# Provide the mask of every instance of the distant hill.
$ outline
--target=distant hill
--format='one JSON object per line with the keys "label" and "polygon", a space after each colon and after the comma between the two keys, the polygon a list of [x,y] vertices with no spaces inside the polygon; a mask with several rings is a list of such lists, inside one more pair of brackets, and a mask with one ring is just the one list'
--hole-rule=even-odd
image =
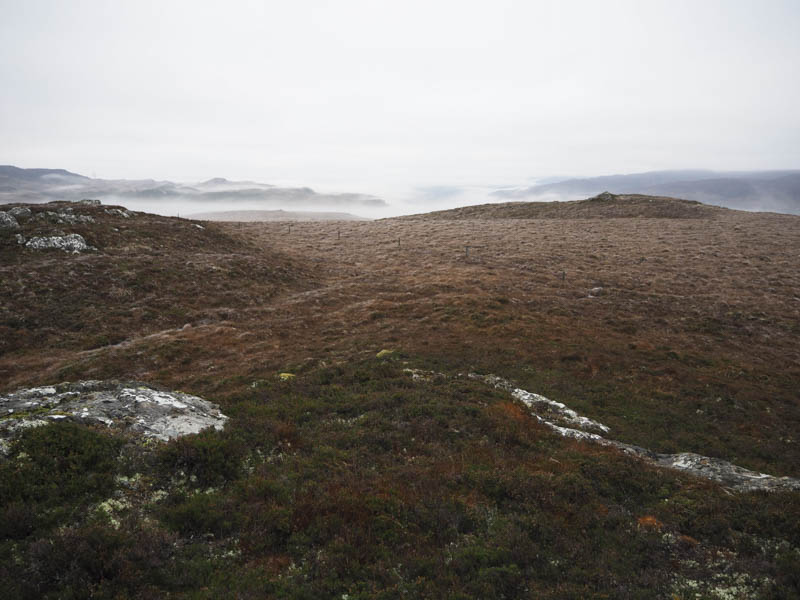
{"label": "distant hill", "polygon": [[5,182],[5,180],[16,179],[31,181],[53,180],[58,178],[65,179],[88,180],[87,177],[67,171],[63,169],[46,169],[42,168],[26,169],[5,165],[0,165],[0,182]]}
{"label": "distant hill", "polygon": [[240,211],[221,211],[191,214],[187,218],[202,220],[232,222],[263,222],[286,221],[355,221],[368,220],[352,214],[344,212],[295,211],[274,210],[244,210]]}
{"label": "distant hill", "polygon": [[711,218],[725,209],[707,205],[698,202],[666,197],[639,195],[617,195],[606,192],[585,200],[553,202],[522,202],[496,203],[470,206],[418,215],[406,218],[440,219],[447,220],[478,219],[596,219],[619,218],[669,218],[674,219]]}
{"label": "distant hill", "polygon": [[195,184],[182,184],[169,181],[145,180],[110,180],[90,178],[61,169],[23,169],[12,166],[0,166],[0,203],[41,203],[55,200],[76,201],[85,198],[94,198],[119,203],[127,200],[149,200],[170,199],[201,202],[232,203],[245,201],[275,208],[282,207],[348,207],[352,206],[379,207],[387,205],[382,199],[370,195],[354,193],[328,194],[319,193],[308,187],[283,188],[268,184],[246,181],[238,182],[220,178],[215,178]]}
{"label": "distant hill", "polygon": [[800,170],[723,172],[692,170],[658,171],[634,174],[572,179],[524,188],[494,191],[492,195],[498,198],[528,200],[573,200],[608,191],[614,194],[641,194],[674,197],[748,211],[765,211],[800,214]]}

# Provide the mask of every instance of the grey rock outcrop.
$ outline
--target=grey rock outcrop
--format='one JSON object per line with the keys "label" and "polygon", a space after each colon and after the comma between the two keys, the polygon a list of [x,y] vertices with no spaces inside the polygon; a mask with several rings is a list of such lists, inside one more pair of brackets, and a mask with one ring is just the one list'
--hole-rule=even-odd
{"label": "grey rock outcrop", "polygon": [[12,208],[7,212],[19,221],[28,219],[32,216],[32,212],[29,208],[21,206],[16,207]]}
{"label": "grey rock outcrop", "polygon": [[800,490],[800,481],[789,477],[775,477],[767,474],[756,472],[743,468],[724,460],[686,452],[684,453],[666,455],[662,454],[657,455],[656,464],[678,470],[689,472],[695,475],[718,482],[725,486],[733,488],[740,491],[775,490],[787,489]]}
{"label": "grey rock outcrop", "polygon": [[61,250],[66,252],[79,253],[96,249],[87,244],[84,238],[79,234],[68,234],[59,236],[39,236],[33,237],[25,243],[25,247],[35,250]]}
{"label": "grey rock outcrop", "polygon": [[0,211],[0,231],[12,231],[20,228],[18,222],[14,216],[8,212],[4,211]]}
{"label": "grey rock outcrop", "polygon": [[68,209],[63,212],[58,212],[48,211],[37,214],[38,219],[54,224],[88,224],[96,222],[93,217],[89,215],[74,214],[70,209]]}
{"label": "grey rock outcrop", "polygon": [[469,378],[477,379],[510,392],[514,398],[520,401],[537,414],[546,418],[549,422],[560,423],[566,427],[577,427],[583,430],[593,430],[607,433],[611,430],[606,425],[580,415],[562,403],[551,400],[543,396],[516,387],[508,381],[493,375],[483,376],[470,373]]}
{"label": "grey rock outcrop", "polygon": [[119,430],[123,430],[164,441],[201,431],[211,427],[221,431],[228,417],[221,413],[218,406],[199,397],[179,392],[165,392],[140,383],[105,381],[84,381],[19,390],[0,397],[0,456],[8,453],[10,443],[25,429],[45,425],[54,421],[65,420],[86,424],[98,424]]}
{"label": "grey rock outcrop", "polygon": [[593,431],[611,432],[608,427],[599,422],[580,415],[565,405],[517,387],[509,381],[493,375],[468,374],[469,378],[482,381],[496,388],[505,390],[531,410],[531,416],[561,436],[615,448],[622,452],[659,466],[685,472],[712,481],[739,492],[762,491],[800,490],[800,479],[789,477],[778,477],[749,470],[724,460],[692,453],[662,454],[634,445],[607,438]]}

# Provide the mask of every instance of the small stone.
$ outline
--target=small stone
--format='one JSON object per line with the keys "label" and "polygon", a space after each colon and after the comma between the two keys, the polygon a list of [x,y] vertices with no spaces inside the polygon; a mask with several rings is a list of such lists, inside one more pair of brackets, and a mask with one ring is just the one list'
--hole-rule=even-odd
{"label": "small stone", "polygon": [[615,200],[616,196],[607,191],[605,191],[589,199],[593,201],[608,201]]}
{"label": "small stone", "polygon": [[596,297],[601,295],[605,292],[603,287],[595,287],[590,290],[589,291],[589,297]]}

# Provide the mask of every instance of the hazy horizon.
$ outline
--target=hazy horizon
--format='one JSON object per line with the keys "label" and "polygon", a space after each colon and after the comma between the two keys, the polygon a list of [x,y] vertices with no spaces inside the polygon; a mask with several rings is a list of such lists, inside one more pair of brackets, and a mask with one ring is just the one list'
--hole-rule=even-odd
{"label": "hazy horizon", "polygon": [[662,171],[583,178],[555,177],[536,179],[530,178],[516,186],[480,185],[443,185],[397,188],[384,194],[372,189],[313,189],[300,184],[281,187],[270,182],[242,181],[207,177],[200,181],[181,182],[168,180],[107,180],[70,177],[61,172],[41,173],[47,167],[40,167],[35,175],[0,165],[0,204],[19,202],[45,202],[53,200],[77,200],[90,197],[131,209],[165,215],[192,217],[200,213],[225,212],[276,211],[330,213],[347,213],[353,216],[372,219],[423,213],[478,204],[518,201],[553,201],[582,200],[606,191],[618,194],[644,194],[675,197],[742,210],[800,214],[800,170],[727,172],[697,169]]}
{"label": "hazy horizon", "polygon": [[22,3],[0,0],[0,71],[5,91],[0,97],[0,162],[25,167],[55,167],[105,179],[159,179],[197,181],[214,176],[312,187],[324,191],[350,191],[411,198],[415,189],[435,186],[488,187],[515,186],[559,174],[595,175],[693,167],[723,170],[783,169],[800,167],[800,83],[797,73],[800,50],[800,4],[789,0],[682,2],[408,2],[396,6],[361,0],[333,4],[306,0],[289,5],[266,2],[83,2],[78,4],[39,0]]}

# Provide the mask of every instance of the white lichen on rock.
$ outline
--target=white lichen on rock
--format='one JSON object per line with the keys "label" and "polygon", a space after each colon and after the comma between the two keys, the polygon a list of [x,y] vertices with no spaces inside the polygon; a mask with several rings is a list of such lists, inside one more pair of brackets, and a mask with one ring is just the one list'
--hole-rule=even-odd
{"label": "white lichen on rock", "polygon": [[[692,453],[660,454],[638,446],[606,438],[590,430],[599,430],[607,434],[611,429],[601,423],[579,414],[564,404],[525,390],[500,377],[470,373],[467,377],[506,391],[531,410],[531,414],[535,419],[561,436],[613,447],[626,454],[637,457],[658,466],[686,472],[699,477],[717,482],[731,489],[742,492],[753,491],[800,490],[800,479],[789,477],[778,477],[748,470],[721,459],[704,456]],[[424,382],[428,379],[418,370],[406,370],[416,382]],[[565,425],[576,425],[576,429]]]}
{"label": "white lichen on rock", "polygon": [[10,209],[6,212],[12,216],[18,221],[27,219],[32,216],[32,211],[27,207],[22,206],[18,206]]}
{"label": "white lichen on rock", "polygon": [[39,236],[33,237],[26,242],[25,247],[35,250],[61,250],[66,252],[79,253],[96,249],[87,244],[82,235],[73,233],[59,236]]}
{"label": "white lichen on rock", "polygon": [[147,437],[163,441],[198,432],[208,428],[222,429],[227,419],[218,406],[201,398],[180,392],[165,392],[143,384],[94,381],[85,381],[54,386],[24,389],[0,397],[0,453],[7,454],[9,444],[25,427],[33,427],[64,419],[85,424],[101,424],[108,427],[135,432]]}
{"label": "white lichen on rock", "polygon": [[110,498],[94,506],[94,513],[105,516],[108,520],[111,526],[115,529],[119,529],[121,524],[120,517],[125,511],[129,510],[131,506],[128,501],[114,498]]}
{"label": "white lichen on rock", "polygon": [[48,211],[37,213],[37,219],[54,224],[69,224],[73,225],[80,224],[87,224],[94,223],[95,220],[92,216],[88,215],[75,214],[71,208],[68,208],[61,212]]}
{"label": "white lichen on rock", "polygon": [[678,470],[686,471],[737,489],[741,491],[748,491],[778,489],[800,489],[800,481],[787,477],[777,477],[748,470],[726,461],[693,453],[680,453],[668,455],[657,455],[656,461],[659,465]]}
{"label": "white lichen on rock", "polygon": [[706,598],[716,600],[736,600],[761,597],[774,581],[768,577],[754,577],[747,573],[741,572],[727,572],[723,571],[704,579],[692,579],[679,575],[675,575],[672,582],[672,598]]}
{"label": "white lichen on rock", "polygon": [[14,230],[19,229],[19,225],[16,218],[8,212],[4,211],[0,211],[0,230]]}
{"label": "white lichen on rock", "polygon": [[[586,417],[582,416],[562,403],[547,398],[541,395],[530,392],[515,386],[508,381],[493,375],[482,376],[475,374],[469,374],[470,378],[482,380],[491,385],[510,392],[513,397],[521,402],[538,415],[559,421],[565,424],[577,426],[580,430],[593,429],[608,433],[611,429],[603,424]],[[583,437],[573,434],[576,430],[565,427],[561,427],[569,437]]]}
{"label": "white lichen on rock", "polygon": [[437,378],[446,379],[447,377],[445,374],[437,372],[429,371],[424,371],[419,369],[415,369],[405,368],[403,371],[411,376],[414,381],[426,381],[424,382],[432,381]]}
{"label": "white lichen on rock", "polygon": [[119,216],[125,218],[131,218],[134,214],[126,209],[120,208],[107,208],[104,213],[114,216]]}

